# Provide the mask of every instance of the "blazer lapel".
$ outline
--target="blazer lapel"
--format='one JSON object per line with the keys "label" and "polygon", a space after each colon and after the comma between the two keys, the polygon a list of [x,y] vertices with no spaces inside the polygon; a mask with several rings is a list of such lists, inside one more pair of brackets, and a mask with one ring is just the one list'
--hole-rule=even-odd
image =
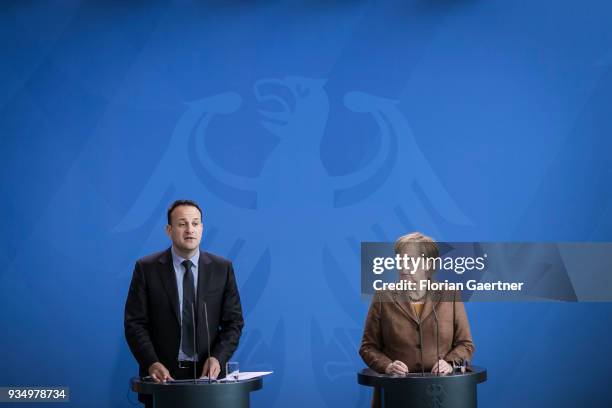
{"label": "blazer lapel", "polygon": [[169,298],[178,324],[180,325],[181,320],[179,314],[178,287],[177,289],[176,275],[174,269],[172,258],[171,250],[169,249],[159,257],[160,267],[160,273],[163,285]]}
{"label": "blazer lapel", "polygon": [[419,324],[419,320],[415,314],[413,309],[407,301],[403,301],[401,297],[398,293],[394,292],[392,295],[393,300],[397,307],[405,314],[416,323]]}
{"label": "blazer lapel", "polygon": [[213,276],[208,269],[211,262],[210,258],[204,251],[200,251],[200,254],[198,264],[198,273],[197,296],[196,305],[198,316],[204,317],[204,306],[205,296],[207,289],[211,287]]}
{"label": "blazer lapel", "polygon": [[421,322],[425,321],[426,318],[432,313],[434,304],[437,308],[439,301],[440,303],[440,293],[436,291],[437,292],[432,292],[427,294],[423,310],[421,313]]}

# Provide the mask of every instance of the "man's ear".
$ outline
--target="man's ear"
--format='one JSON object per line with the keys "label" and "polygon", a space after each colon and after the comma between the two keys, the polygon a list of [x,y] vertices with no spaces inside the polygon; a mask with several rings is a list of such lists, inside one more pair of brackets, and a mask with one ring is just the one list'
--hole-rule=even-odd
{"label": "man's ear", "polygon": [[172,226],[169,224],[167,224],[166,227],[166,234],[169,236],[167,237],[171,237]]}

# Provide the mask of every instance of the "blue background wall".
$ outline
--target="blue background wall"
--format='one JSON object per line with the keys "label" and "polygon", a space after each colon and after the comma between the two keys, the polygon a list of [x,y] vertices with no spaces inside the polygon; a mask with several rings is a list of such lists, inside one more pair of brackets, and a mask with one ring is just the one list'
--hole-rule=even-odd
{"label": "blue background wall", "polygon": [[[234,260],[248,322],[237,356],[243,370],[274,369],[263,390],[253,396],[254,406],[369,406],[370,391],[356,385],[355,372],[363,366],[357,353],[367,304],[359,298],[358,242],[390,239],[418,229],[440,240],[612,241],[612,29],[612,6],[608,0],[511,2],[496,0],[304,1],[126,2],[3,3],[0,7],[0,133],[2,140],[0,278],[1,358],[0,385],[69,385],[74,406],[129,406],[128,380],[137,367],[124,342],[122,312],[134,260],[169,245],[163,231],[166,205],[176,197],[197,199],[205,209],[205,248]],[[478,388],[482,407],[610,405],[609,384],[612,327],[606,321],[612,311],[611,304],[471,304],[467,305],[477,349],[475,363],[489,368],[489,381]]]}

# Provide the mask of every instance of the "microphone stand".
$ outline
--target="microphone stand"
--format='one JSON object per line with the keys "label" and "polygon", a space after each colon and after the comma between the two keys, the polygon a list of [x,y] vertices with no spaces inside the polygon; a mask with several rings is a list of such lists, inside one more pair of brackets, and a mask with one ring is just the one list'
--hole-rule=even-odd
{"label": "microphone stand", "polygon": [[432,299],[432,304],[434,316],[436,327],[436,341],[437,369],[437,374],[439,377],[440,373],[440,367],[439,360],[440,362],[439,343],[439,324],[436,310],[435,305],[435,303]]}
{"label": "microphone stand", "polygon": [[207,361],[209,365],[208,368],[208,381],[209,385],[211,383],[210,368],[210,340],[209,325],[207,308],[207,304],[204,300],[205,323],[206,323],[207,345]]}
{"label": "microphone stand", "polygon": [[191,306],[192,310],[192,314],[193,334],[194,354],[193,359],[194,357],[193,372],[193,376],[194,384],[198,383],[197,382],[197,370],[198,354],[197,349],[196,334],[195,313],[194,302],[192,302]]}
{"label": "microphone stand", "polygon": [[411,309],[412,307],[413,312],[417,318],[418,319],[417,323],[418,327],[419,336],[420,348],[419,346],[420,354],[421,376],[424,376],[424,371],[423,350],[423,340],[422,333],[421,318],[416,312],[411,300],[409,298]]}
{"label": "microphone stand", "polygon": [[419,316],[418,328],[419,334],[420,348],[420,358],[421,372],[421,376],[424,376],[424,371],[423,352],[423,346],[422,329],[421,322]]}

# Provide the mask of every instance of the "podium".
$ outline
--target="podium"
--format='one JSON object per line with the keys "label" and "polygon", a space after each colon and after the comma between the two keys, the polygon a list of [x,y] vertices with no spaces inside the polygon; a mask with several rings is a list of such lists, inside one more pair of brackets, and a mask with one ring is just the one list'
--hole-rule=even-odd
{"label": "podium", "polygon": [[150,380],[142,380],[135,376],[131,381],[131,387],[134,392],[153,395],[153,408],[248,408],[250,404],[250,392],[262,389],[263,382],[261,377],[233,382],[209,382],[205,380],[182,382],[156,383]]}
{"label": "podium", "polygon": [[487,378],[486,370],[480,367],[472,366],[464,373],[456,372],[446,375],[438,375],[434,373],[411,373],[406,376],[392,376],[378,373],[368,368],[358,373],[358,384],[377,388],[381,398],[381,407],[392,408],[406,407],[415,408],[477,408],[477,384],[484,382]]}

